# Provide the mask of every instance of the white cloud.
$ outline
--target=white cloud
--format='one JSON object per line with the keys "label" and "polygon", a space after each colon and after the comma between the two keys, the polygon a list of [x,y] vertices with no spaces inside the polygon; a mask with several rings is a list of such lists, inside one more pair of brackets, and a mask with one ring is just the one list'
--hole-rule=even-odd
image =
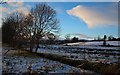
{"label": "white cloud", "polygon": [[93,7],[88,7],[79,5],[69,10],[67,10],[67,12],[70,16],[71,15],[75,16],[83,20],[88,26],[90,28],[97,26],[116,25],[118,24],[118,19],[117,21],[118,17],[117,12],[118,14],[117,7],[116,6],[118,5],[114,4],[113,5],[106,7],[101,6],[103,7],[99,6],[98,8],[97,6]]}
{"label": "white cloud", "polygon": [[[19,0],[19,2],[12,2],[8,1],[7,4],[11,7],[9,8],[8,8],[11,12],[8,13],[10,14],[14,12],[19,12],[24,14],[28,14],[31,7],[29,6],[31,5],[24,5],[23,0]],[[11,9],[13,10],[10,10]]]}
{"label": "white cloud", "polygon": [[14,12],[19,12],[23,14],[28,15],[29,13],[29,9],[25,7],[20,7],[16,9],[11,12],[10,14]]}
{"label": "white cloud", "polygon": [[11,1],[8,1],[7,4],[9,4],[11,6],[18,7],[23,6],[23,0],[19,0],[18,2],[15,2],[15,0]]}
{"label": "white cloud", "polygon": [[26,15],[28,14],[31,7],[30,5],[25,5],[23,2],[23,0],[19,0],[19,2],[12,2],[8,1],[6,5],[6,6],[3,7],[2,5],[0,8],[0,16],[1,14],[0,21],[0,28],[2,24],[2,18],[6,17],[8,15],[12,14],[14,12],[18,12],[22,13]]}

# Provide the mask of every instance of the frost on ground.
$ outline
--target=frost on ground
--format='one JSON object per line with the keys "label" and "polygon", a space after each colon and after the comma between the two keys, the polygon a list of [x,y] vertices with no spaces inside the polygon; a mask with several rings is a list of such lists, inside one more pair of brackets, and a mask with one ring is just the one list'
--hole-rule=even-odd
{"label": "frost on ground", "polygon": [[80,42],[76,43],[80,45],[76,45],[71,43],[72,44],[68,46],[64,45],[50,45],[46,46],[40,45],[40,47],[37,52],[39,53],[52,54],[64,56],[68,57],[69,59],[78,60],[87,60],[93,62],[100,62],[108,64],[113,64],[118,62],[120,57],[120,51],[118,45],[119,45],[118,42],[120,41],[108,41],[106,42],[110,44],[111,45],[115,45],[113,46],[107,46],[109,47],[99,46],[102,45],[103,42],[85,42],[83,46],[83,42],[81,46],[81,44],[78,43]]}
{"label": "frost on ground", "polygon": [[[41,73],[45,72],[50,73],[92,73],[92,72],[87,70],[83,70],[79,68],[77,68],[64,64],[63,64],[59,62],[54,61],[47,59],[38,57],[34,57],[30,58],[32,57],[17,56],[3,56],[3,66],[2,64],[3,68],[3,73],[25,73],[29,71],[30,70],[33,72]],[[31,65],[31,69],[30,67]]]}
{"label": "frost on ground", "polygon": [[118,58],[120,58],[120,56],[111,55],[97,54],[81,53],[75,53],[68,51],[70,52],[67,52],[62,50],[58,50],[46,49],[39,49],[38,52],[39,53],[51,54],[55,55],[64,56],[69,59],[76,60],[87,60],[91,62],[100,62],[108,64],[111,64],[109,63],[113,64],[118,62]]}
{"label": "frost on ground", "polygon": [[[118,60],[120,57],[119,55],[112,55],[100,54],[101,52],[104,53],[114,53],[119,54],[120,52],[120,51],[117,46],[113,47],[105,47],[99,46],[101,44],[99,42],[99,45],[97,43],[97,46],[92,44],[92,42],[87,42],[90,44],[82,45],[75,46],[75,45],[70,46],[58,45],[50,45],[46,46],[40,45],[40,47],[37,52],[40,53],[51,54],[53,55],[66,56],[66,58],[74,60],[87,60],[93,62],[101,62],[111,64],[117,63],[120,60]],[[28,72],[30,69],[32,72],[43,73],[45,72],[50,73],[88,73],[88,74],[93,72],[87,70],[83,70],[79,68],[77,68],[64,64],[62,64],[62,63],[50,60],[44,58],[36,57],[33,56],[31,59],[31,57],[19,56],[13,56],[5,55],[7,56],[3,56],[3,62],[2,60],[3,64],[2,66],[3,68],[3,72],[14,73],[21,73]],[[117,45],[117,42],[111,42],[110,46],[111,45]],[[93,54],[96,52],[98,52],[98,54]],[[11,54],[15,52],[13,51],[12,51]],[[88,53],[83,53],[84,51]],[[92,52],[94,53],[89,53]],[[93,43],[95,43],[94,41]],[[8,49],[7,47],[6,49]],[[3,51],[5,51],[4,49]],[[101,43],[102,45],[102,42]],[[4,55],[4,52],[3,53]]]}
{"label": "frost on ground", "polygon": [[[103,41],[99,41],[101,42],[88,42],[84,44],[86,45],[103,45]],[[120,41],[106,41],[106,43],[110,45],[119,46]]]}
{"label": "frost on ground", "polygon": [[[92,46],[99,45],[103,45],[103,41],[95,41],[91,42],[83,42],[71,43],[65,43],[68,45],[94,45]],[[120,41],[106,41],[107,44],[117,46],[120,44]]]}

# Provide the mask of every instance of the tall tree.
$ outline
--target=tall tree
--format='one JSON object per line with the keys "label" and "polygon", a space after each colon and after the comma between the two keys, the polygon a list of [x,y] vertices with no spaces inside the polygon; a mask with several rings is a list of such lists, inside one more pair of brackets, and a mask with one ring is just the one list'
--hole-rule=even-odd
{"label": "tall tree", "polygon": [[[49,39],[54,40],[55,38],[56,33],[60,32],[59,31],[59,22],[56,17],[56,11],[52,8],[46,4],[44,3],[39,4],[41,3],[37,4],[35,8],[32,8],[29,14],[27,15],[22,14],[24,13],[20,13],[16,12],[10,15],[6,18],[4,18],[3,25],[2,30],[3,28],[3,40],[6,41],[6,38],[9,42],[13,40],[14,40],[15,45],[19,47],[21,47],[21,43],[23,46],[23,43],[27,42],[30,44],[30,48],[31,52],[34,47],[36,47],[35,53],[36,51],[37,53],[37,49],[39,48],[40,41],[41,41],[43,37],[47,36]],[[10,34],[10,38],[9,39],[7,38]]]}
{"label": "tall tree", "polygon": [[16,13],[13,13],[7,17],[3,19],[2,32],[2,37],[3,43],[12,44],[17,47],[19,46],[20,48],[20,46],[25,40],[26,39],[30,38],[29,37],[29,33],[28,32],[29,28],[27,27],[29,27],[27,21],[28,20],[30,20],[26,18],[28,17],[23,14],[18,12],[14,12]]}
{"label": "tall tree", "polygon": [[103,45],[106,45],[106,41],[107,37],[108,36],[104,35],[103,40]]}
{"label": "tall tree", "polygon": [[75,37],[73,37],[72,40],[74,42],[78,42],[79,38]]}
{"label": "tall tree", "polygon": [[14,39],[13,38],[15,35],[15,29],[11,26],[15,24],[15,19],[11,16],[7,16],[9,17],[4,18],[2,22],[2,42],[10,45],[10,44],[13,45]]}
{"label": "tall tree", "polygon": [[31,9],[31,14],[33,17],[33,24],[32,29],[33,27],[33,30],[32,34],[33,32],[33,37],[35,40],[34,39],[36,46],[35,52],[37,52],[37,51],[39,47],[40,41],[42,38],[43,37],[45,36],[49,33],[54,33],[55,35],[55,33],[59,32],[59,22],[57,18],[56,17],[56,11],[48,5],[44,3],[40,3],[36,5],[36,7]]}

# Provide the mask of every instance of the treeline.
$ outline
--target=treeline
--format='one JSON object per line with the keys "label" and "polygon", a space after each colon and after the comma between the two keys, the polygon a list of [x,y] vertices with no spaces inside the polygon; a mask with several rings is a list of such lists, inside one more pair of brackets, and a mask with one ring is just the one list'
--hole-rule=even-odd
{"label": "treeline", "polygon": [[57,40],[56,43],[59,44],[71,43],[80,42],[84,42],[97,41],[103,41],[104,43],[104,45],[106,45],[106,41],[120,41],[120,37],[117,38],[110,35],[111,36],[104,35],[103,37],[97,36],[99,37],[92,39],[94,40],[83,39],[77,38],[79,37],[74,37],[70,39],[71,38],[69,38],[62,40]]}
{"label": "treeline", "polygon": [[[104,35],[105,36],[107,41],[120,41],[120,37],[115,37],[111,35],[110,36]],[[95,40],[92,41],[103,41],[104,39],[104,37],[97,36],[99,37],[93,39]]]}
{"label": "treeline", "polygon": [[80,39],[78,37],[74,37],[70,39],[58,40],[55,41],[55,44],[62,44],[69,43],[82,42],[87,42],[92,40]]}

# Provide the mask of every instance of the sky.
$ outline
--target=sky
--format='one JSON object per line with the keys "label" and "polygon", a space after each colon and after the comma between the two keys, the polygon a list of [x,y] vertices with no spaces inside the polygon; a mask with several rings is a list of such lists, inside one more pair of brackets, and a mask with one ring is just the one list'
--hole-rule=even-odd
{"label": "sky", "polygon": [[[52,8],[56,10],[57,14],[57,18],[59,19],[60,23],[61,30],[60,33],[60,37],[63,38],[68,34],[71,34],[71,36],[76,36],[80,38],[86,38],[88,39],[100,36],[103,37],[103,35],[111,35],[117,37],[118,35],[118,3],[116,2],[46,2],[46,4],[47,4],[52,7]],[[1,18],[5,17],[7,15],[17,11],[22,12],[27,15],[28,14],[30,9],[35,7],[34,6],[39,2],[19,2],[15,3],[11,2],[6,3],[8,4],[2,4],[1,8],[0,6],[0,11],[3,11],[2,12],[2,17],[0,17]],[[1,15],[1,12],[0,13]]]}

